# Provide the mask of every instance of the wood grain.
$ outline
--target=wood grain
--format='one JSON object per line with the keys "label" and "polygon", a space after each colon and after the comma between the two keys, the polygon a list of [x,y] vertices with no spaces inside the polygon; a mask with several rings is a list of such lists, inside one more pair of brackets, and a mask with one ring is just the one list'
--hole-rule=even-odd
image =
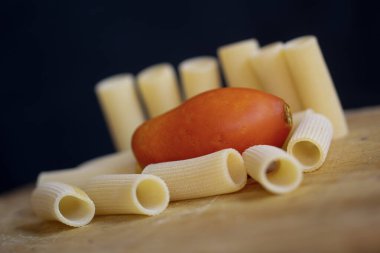
{"label": "wood grain", "polygon": [[4,195],[0,196],[0,252],[93,252],[237,252],[380,252],[380,106],[346,112],[351,132],[348,137],[333,142],[327,161],[320,170],[307,174],[300,188],[294,192],[284,196],[277,196],[266,192],[256,183],[250,181],[244,189],[238,193],[189,201],[172,202],[168,209],[158,217],[148,217],[133,215],[96,217],[93,222],[83,228],[71,228],[56,222],[45,222],[37,219],[30,210],[29,200],[32,187],[26,187]]}

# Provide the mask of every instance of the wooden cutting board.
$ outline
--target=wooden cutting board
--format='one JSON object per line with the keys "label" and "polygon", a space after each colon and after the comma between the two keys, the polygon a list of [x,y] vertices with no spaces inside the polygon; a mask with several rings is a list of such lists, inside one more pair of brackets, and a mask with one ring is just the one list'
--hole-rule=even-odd
{"label": "wooden cutting board", "polygon": [[301,187],[294,192],[283,196],[272,195],[251,180],[241,192],[226,195],[171,203],[168,209],[157,217],[147,217],[136,215],[124,215],[97,217],[87,226],[80,228],[71,228],[56,222],[44,222],[35,217],[31,211],[29,201],[32,187],[25,187],[0,197],[0,252],[127,252],[294,252],[380,252],[380,106],[346,112],[351,132],[348,137],[333,142],[327,161],[321,169],[313,173],[306,174]]}

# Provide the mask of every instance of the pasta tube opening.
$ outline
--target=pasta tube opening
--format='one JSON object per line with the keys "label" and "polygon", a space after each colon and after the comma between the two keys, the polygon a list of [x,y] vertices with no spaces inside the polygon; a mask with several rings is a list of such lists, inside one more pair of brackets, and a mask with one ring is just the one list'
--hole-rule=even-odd
{"label": "pasta tube opening", "polygon": [[136,188],[136,197],[138,202],[143,209],[147,209],[147,212],[159,213],[164,210],[167,206],[169,201],[169,196],[167,188],[162,181],[158,180],[155,178],[148,178],[140,181]]}
{"label": "pasta tube opening", "polygon": [[303,165],[308,167],[316,164],[320,161],[320,157],[322,156],[321,152],[318,146],[314,143],[307,141],[301,141],[294,144],[292,152],[293,156],[299,160]]}
{"label": "pasta tube opening", "polygon": [[66,220],[66,224],[72,223],[81,224],[87,224],[93,218],[94,214],[94,207],[92,202],[89,202],[79,198],[75,196],[65,196],[59,200],[58,209],[59,213],[62,217],[62,218]]}
{"label": "pasta tube opening", "polygon": [[298,166],[294,166],[294,163],[286,159],[282,158],[271,162],[267,167],[268,168],[264,171],[263,169],[264,175],[270,184],[276,185],[282,187],[292,187],[294,183],[298,182],[299,168],[296,167]]}
{"label": "pasta tube opening", "polygon": [[243,185],[246,183],[247,174],[246,170],[244,166],[242,166],[242,161],[241,157],[238,153],[232,152],[228,153],[227,162],[227,167],[229,175],[233,182],[238,186]]}
{"label": "pasta tube opening", "polygon": [[301,164],[297,160],[281,149],[272,146],[264,145],[256,145],[244,151],[243,156],[245,166],[249,175],[263,186],[267,190],[276,194],[282,194],[295,190],[300,184],[303,177]]}

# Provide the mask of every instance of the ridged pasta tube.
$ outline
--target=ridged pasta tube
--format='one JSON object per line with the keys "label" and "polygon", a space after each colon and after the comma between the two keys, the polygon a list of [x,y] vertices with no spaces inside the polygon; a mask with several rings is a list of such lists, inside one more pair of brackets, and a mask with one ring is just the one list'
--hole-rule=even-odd
{"label": "ridged pasta tube", "polygon": [[146,166],[142,173],[155,175],[160,177],[167,183],[170,193],[171,201],[198,198],[222,194],[234,192],[239,190],[245,186],[247,178],[246,170],[244,167],[243,160],[239,152],[233,149],[226,149],[203,156],[191,159],[153,164]]}
{"label": "ridged pasta tube", "polygon": [[158,177],[153,175],[129,174],[117,174],[115,175],[102,175],[91,179],[84,189],[94,202],[96,207],[96,214],[102,215],[109,214],[132,214],[155,215],[159,214],[167,208],[169,201],[169,191],[164,181]]}
{"label": "ridged pasta tube", "polygon": [[251,67],[249,61],[254,52],[259,49],[259,45],[256,39],[248,39],[219,47],[217,51],[218,57],[220,60],[224,76],[226,80],[228,86],[235,87],[246,87],[250,88],[261,89],[259,81]]}
{"label": "ridged pasta tube", "polygon": [[283,42],[276,42],[263,47],[252,55],[250,62],[259,80],[261,85],[265,91],[280,97],[285,100],[293,112],[301,111],[302,107],[294,82],[292,78],[285,58]]}
{"label": "ridged pasta tube", "polygon": [[109,174],[119,174],[123,173],[130,174],[140,173],[141,171],[137,164],[136,160],[131,150],[127,151],[111,154],[93,159],[89,161],[82,163],[78,167],[70,169],[58,170],[42,172],[39,175],[37,181],[37,185],[48,182],[58,182],[65,183],[81,187],[85,185],[89,179],[98,175]]}
{"label": "ridged pasta tube", "polygon": [[299,125],[289,139],[287,147],[287,152],[296,158],[302,164],[304,172],[310,172],[320,168],[326,159],[333,135],[333,128],[331,123],[328,118],[320,114],[315,113],[309,110],[302,119]]}
{"label": "ridged pasta tube", "polygon": [[348,129],[343,109],[336,91],[333,82],[317,40],[315,36],[304,36],[287,42],[285,46],[285,55],[301,100],[304,107],[306,108],[310,108],[317,113],[320,113],[326,116],[331,122],[334,128],[334,138],[339,138],[344,136],[348,133]]}
{"label": "ridged pasta tube", "polygon": [[119,151],[130,149],[131,137],[134,131],[145,119],[137,95],[134,78],[132,74],[120,74],[112,76],[101,81],[95,86],[95,91],[105,119],[113,141],[115,147]]}
{"label": "ridged pasta tube", "polygon": [[215,57],[207,56],[201,56],[188,59],[180,63],[178,68],[180,73],[181,80],[186,98],[189,98],[194,96],[205,91],[218,88],[221,86],[221,80],[218,65],[217,59]]}
{"label": "ridged pasta tube", "polygon": [[162,63],[160,64],[154,65],[144,69],[137,75],[138,86],[147,109],[149,116],[152,118],[164,113],[177,106],[181,103],[181,99],[179,90],[178,83],[175,71],[172,65],[168,63]]}
{"label": "ridged pasta tube", "polygon": [[302,181],[303,177],[303,173],[301,164],[297,160],[281,149],[273,146],[263,145],[258,145],[249,148],[243,152],[244,163],[248,174],[262,185],[267,190],[276,194],[283,194],[292,191],[298,187]]}
{"label": "ridged pasta tube", "polygon": [[32,194],[31,201],[32,207],[36,215],[45,220],[56,220],[70,226],[77,227],[83,226],[89,223],[93,219],[95,212],[95,205],[85,192],[78,188],[70,185],[56,182],[52,182],[43,184],[37,187]]}

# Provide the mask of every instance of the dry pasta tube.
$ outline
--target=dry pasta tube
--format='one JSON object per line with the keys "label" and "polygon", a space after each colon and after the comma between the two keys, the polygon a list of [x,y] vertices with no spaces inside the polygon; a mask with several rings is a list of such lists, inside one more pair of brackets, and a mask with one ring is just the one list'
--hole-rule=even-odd
{"label": "dry pasta tube", "polygon": [[254,53],[250,60],[252,66],[260,81],[260,83],[264,90],[285,100],[293,112],[301,111],[302,107],[297,91],[288,68],[284,53],[284,48],[283,43],[279,42],[267,45]]}
{"label": "dry pasta tube", "polygon": [[130,149],[131,141],[131,137],[134,131],[144,120],[144,116],[138,99],[133,75],[129,74],[120,74],[108,78],[101,81],[96,85],[95,89],[98,100],[102,110],[115,146],[118,151]]}
{"label": "dry pasta tube", "polygon": [[286,149],[286,148],[290,139],[294,132],[298,127],[302,120],[304,119],[305,115],[309,114],[310,113],[314,113],[311,109],[307,109],[307,110],[300,111],[292,114],[292,128],[286,140],[283,145],[283,149],[287,150]]}
{"label": "dry pasta tube", "polygon": [[273,146],[263,145],[258,145],[249,148],[243,152],[243,157],[245,166],[249,175],[257,181],[267,190],[276,194],[283,194],[294,190],[300,185],[303,178],[303,173],[301,164],[297,160],[281,149]]}
{"label": "dry pasta tube", "polygon": [[128,151],[121,152],[100,157],[91,160],[81,164],[78,167],[70,169],[59,170],[43,172],[40,173],[37,180],[37,185],[48,182],[58,182],[65,183],[81,187],[85,185],[89,179],[98,175],[109,174],[121,174],[119,173],[132,174],[139,173],[142,171],[138,166],[135,158],[132,151],[128,149]]}
{"label": "dry pasta tube", "polygon": [[181,102],[180,94],[176,74],[174,69],[171,64],[166,63],[162,63],[148,67],[140,72],[137,77],[139,89],[141,93],[143,99],[147,108],[148,113],[151,118],[155,117],[168,111],[179,105]]}
{"label": "dry pasta tube", "polygon": [[219,47],[217,51],[218,57],[220,60],[223,72],[228,86],[235,87],[246,87],[250,88],[261,89],[260,83],[250,65],[249,60],[254,53],[259,50],[259,46],[257,40],[253,39],[249,39]]}
{"label": "dry pasta tube", "polygon": [[206,56],[197,57],[188,59],[179,64],[179,69],[181,80],[186,98],[189,98],[194,96],[205,91],[218,88],[221,86],[221,80],[218,65],[217,59],[214,57]]}
{"label": "dry pasta tube", "polygon": [[95,206],[92,200],[87,195],[85,192],[78,188],[70,185],[56,182],[52,182],[43,184],[37,187],[32,194],[31,201],[33,209],[36,215],[45,220],[56,220],[70,226],[77,227],[83,226],[89,223],[93,219],[95,212]]}
{"label": "dry pasta tube", "polygon": [[104,175],[98,176],[90,180],[84,189],[94,202],[96,207],[96,214],[102,215],[109,214],[132,214],[155,215],[159,214],[167,208],[169,201],[169,191],[164,181],[158,177],[152,175],[130,174],[119,174],[115,175]]}
{"label": "dry pasta tube", "polygon": [[342,107],[335,89],[334,84],[324,59],[317,40],[315,36],[305,36],[293,40],[286,43],[285,50],[285,55],[290,69],[295,82],[296,87],[304,108],[310,108],[316,112],[325,115],[331,122],[334,128],[334,138],[339,138],[345,136],[348,132],[348,128]]}
{"label": "dry pasta tube", "polygon": [[325,116],[311,112],[310,112],[305,115],[296,129],[290,138],[287,147],[287,152],[296,158],[302,164],[304,172],[310,172],[318,169],[325,161],[331,142],[333,134],[333,128],[331,123]]}
{"label": "dry pasta tube", "polygon": [[239,190],[245,186],[247,178],[246,172],[241,155],[235,149],[226,149],[211,154],[191,159],[153,164],[146,166],[142,173],[155,175],[161,177],[167,183],[170,193],[171,201],[198,198],[222,194],[234,192]]}

